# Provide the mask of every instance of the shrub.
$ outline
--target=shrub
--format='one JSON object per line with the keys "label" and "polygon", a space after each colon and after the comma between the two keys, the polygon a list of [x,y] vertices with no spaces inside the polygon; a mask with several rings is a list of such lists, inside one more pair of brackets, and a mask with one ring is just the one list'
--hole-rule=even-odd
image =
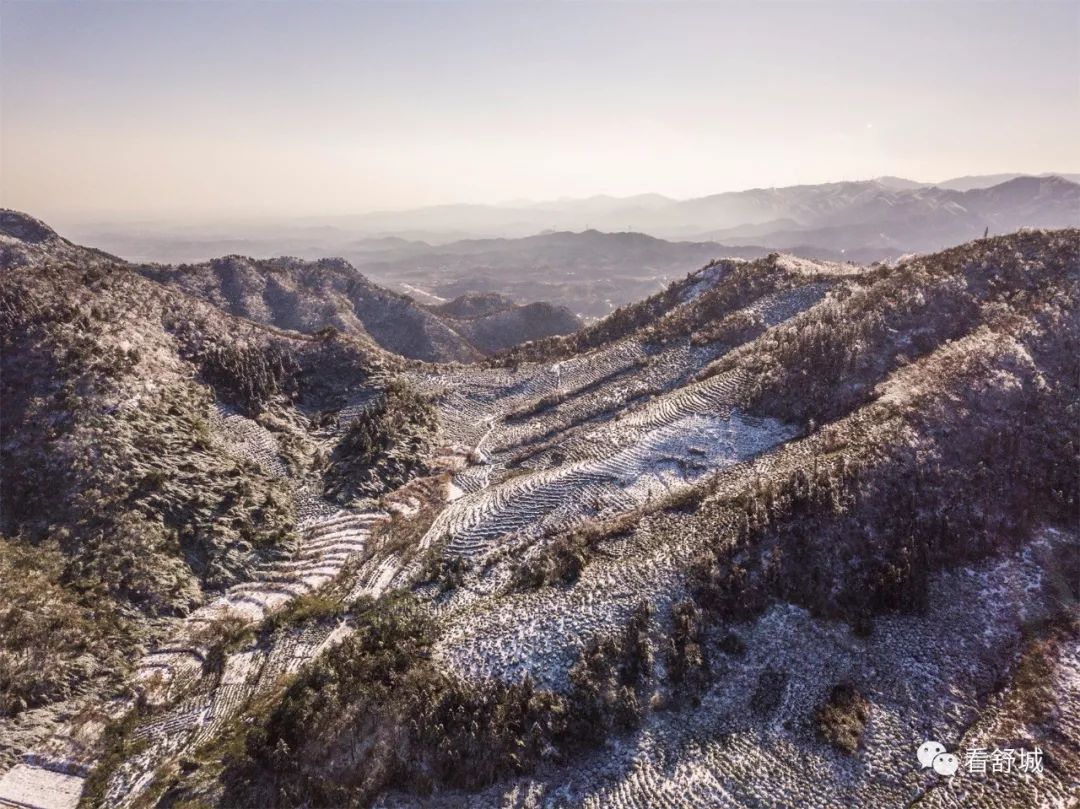
{"label": "shrub", "polygon": [[404,484],[409,478],[425,469],[424,458],[431,434],[437,429],[437,413],[428,401],[401,379],[390,381],[380,398],[350,424],[345,435],[334,449],[326,472],[324,486],[328,496],[344,501],[363,496],[369,497]]}
{"label": "shrub", "polygon": [[643,634],[648,611],[640,606],[630,623],[633,628],[613,641],[590,640],[571,673],[572,691],[566,696],[538,689],[532,681],[466,683],[434,665],[430,655],[437,628],[412,595],[398,590],[377,601],[365,599],[354,608],[355,632],[333,652],[308,665],[278,699],[245,727],[243,744],[226,752],[224,780],[226,805],[293,806],[367,806],[390,787],[424,795],[436,788],[478,789],[502,777],[528,771],[547,758],[564,758],[636,723],[642,711],[637,691],[649,664]]}
{"label": "shrub", "polygon": [[63,585],[64,558],[54,547],[30,547],[0,537],[0,662],[0,719],[71,696],[80,681],[88,675],[118,677],[125,671],[124,658],[131,650],[130,627],[111,602],[92,592],[81,592]]}
{"label": "shrub", "polygon": [[342,618],[346,615],[347,609],[339,598],[320,591],[316,591],[298,596],[287,603],[284,607],[269,614],[263,621],[262,632],[273,632],[284,628],[305,624],[318,623]]}
{"label": "shrub", "polygon": [[585,565],[590,551],[589,537],[582,532],[574,531],[553,539],[546,547],[519,566],[515,571],[514,582],[515,587],[530,589],[558,584],[570,584],[576,581]]}
{"label": "shrub", "polygon": [[856,752],[860,744],[862,735],[869,717],[870,702],[850,683],[843,682],[834,686],[827,701],[818,710],[816,716],[818,732],[824,740],[842,752],[851,755]]}
{"label": "shrub", "polygon": [[685,600],[675,605],[672,612],[672,633],[669,641],[667,658],[668,676],[672,684],[679,686],[694,699],[703,691],[709,680],[710,670],[709,662],[702,643],[702,615],[696,604],[691,600]]}
{"label": "shrub", "polygon": [[246,415],[257,416],[273,396],[283,389],[285,382],[299,370],[299,364],[293,352],[287,348],[272,343],[267,346],[248,346],[229,343],[212,343],[203,347],[196,358],[205,379],[213,387],[219,398],[234,405]]}

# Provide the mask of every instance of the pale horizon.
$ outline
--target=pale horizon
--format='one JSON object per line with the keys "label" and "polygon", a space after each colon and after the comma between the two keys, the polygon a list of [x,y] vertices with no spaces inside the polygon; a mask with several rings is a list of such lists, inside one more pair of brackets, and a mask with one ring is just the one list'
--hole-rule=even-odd
{"label": "pale horizon", "polygon": [[442,4],[46,3],[5,0],[0,5],[0,128],[0,204],[59,224],[119,220],[173,221],[313,219],[432,206],[649,194],[685,199],[729,191],[897,176],[925,183],[966,175],[1080,173],[1079,3],[547,5]]}

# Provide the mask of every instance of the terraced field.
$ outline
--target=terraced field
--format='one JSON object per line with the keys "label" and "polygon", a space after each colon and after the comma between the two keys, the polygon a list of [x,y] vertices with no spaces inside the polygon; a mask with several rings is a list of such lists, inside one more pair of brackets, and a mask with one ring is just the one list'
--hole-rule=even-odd
{"label": "terraced field", "polygon": [[[931,771],[919,771],[910,740],[932,735],[951,749],[992,748],[1017,730],[1001,731],[1010,718],[1000,705],[981,707],[978,697],[993,676],[990,660],[1011,650],[1026,621],[1051,605],[1039,556],[1076,539],[1049,531],[1021,553],[971,569],[944,574],[934,580],[930,596],[936,607],[932,623],[917,616],[895,616],[879,620],[872,639],[857,638],[845,624],[819,620],[792,606],[778,606],[754,621],[733,623],[730,629],[745,645],[736,653],[722,651],[715,636],[711,646],[715,683],[692,710],[653,712],[640,728],[594,756],[473,795],[445,796],[439,806],[484,806],[667,807],[789,805],[796,795],[799,805],[822,806],[984,806],[999,809],[1030,805],[1069,806],[1075,798],[1074,786],[1059,777],[1037,779],[1016,773],[944,781]],[[806,706],[822,703],[838,676],[846,677],[873,701],[860,755],[856,759],[819,744]],[[1054,689],[1062,709],[1079,699],[1080,645],[1072,641],[1058,649]],[[1062,735],[1050,742],[1065,761],[1080,740],[1080,728],[1066,715]],[[565,601],[536,611],[538,616],[572,615],[573,607]],[[398,795],[388,806],[416,806],[416,799]],[[1030,748],[1051,740],[1030,736],[1021,737]],[[1016,610],[1019,593],[1025,593],[1020,614]]]}
{"label": "terraced field", "polygon": [[[1019,416],[1053,422],[1070,388],[1053,334],[1076,327],[1061,291],[992,298],[1007,282],[980,275],[1031,249],[1063,290],[1076,279],[1053,236],[941,263],[863,269],[774,256],[752,265],[717,262],[648,302],[649,319],[632,310],[611,321],[630,323],[579,352],[558,341],[528,349],[539,360],[444,366],[412,364],[393,380],[438,411],[438,427],[405,484],[349,508],[324,496],[329,464],[347,432],[374,413],[390,383],[380,377],[332,412],[298,408],[290,434],[313,460],[308,466],[262,422],[221,406],[211,420],[216,442],[288,486],[299,517],[297,543],[168,628],[139,661],[129,692],[94,703],[0,777],[0,806],[71,809],[88,783],[98,806],[228,805],[237,780],[260,770],[270,784],[293,788],[321,766],[391,767],[376,792],[357,800],[381,806],[555,807],[842,806],[1072,806],[1080,773],[1080,653],[1075,532],[1060,524],[1060,459]],[[915,747],[931,737],[953,751],[1007,744],[1045,749],[1045,773],[945,779],[916,765]],[[258,759],[272,733],[325,709],[314,754],[295,739]],[[1052,503],[1034,510],[1039,491],[993,490],[992,465],[1007,464],[1011,482],[1036,480]],[[406,590],[422,619],[403,630],[378,608],[393,603]],[[567,740],[558,728],[590,710],[599,738]],[[385,749],[421,750],[430,758],[386,766]],[[486,771],[463,789],[444,763]],[[1028,289],[1032,260],[1022,259],[1008,282]],[[818,379],[839,379],[825,404],[814,399]],[[418,644],[418,662],[393,658],[406,642]],[[313,619],[301,607],[315,601],[329,609]],[[503,769],[483,767],[509,747]],[[389,727],[363,732],[374,715]],[[229,762],[217,744],[234,743]]]}
{"label": "terraced field", "polygon": [[[530,677],[540,683],[561,683],[569,662],[588,638],[613,630],[642,598],[662,608],[678,597],[679,562],[670,558],[671,547],[642,549],[643,559],[619,553],[618,564],[595,563],[571,591],[545,589],[527,594],[507,594],[518,566],[544,550],[551,537],[602,520],[629,514],[676,495],[698,481],[754,457],[798,434],[794,426],[740,412],[736,404],[743,377],[723,373],[698,383],[691,380],[722,351],[716,346],[692,346],[687,338],[660,345],[633,337],[570,359],[511,370],[474,368],[447,375],[417,374],[413,382],[436,397],[446,438],[463,449],[472,448],[472,463],[453,477],[457,495],[432,523],[420,546],[446,559],[464,560],[467,571],[460,586],[436,606],[445,621],[455,616],[438,648],[439,657],[453,670],[471,677]],[[751,304],[772,326],[819,302],[829,285],[818,281]],[[718,275],[706,269],[704,280],[692,279],[682,305],[691,304]],[[417,573],[418,563],[405,566],[393,583],[403,586]]]}
{"label": "terraced field", "polygon": [[[261,566],[251,581],[237,584],[181,621],[169,632],[169,639],[146,654],[136,666],[134,679],[140,703],[155,708],[152,719],[138,724],[132,735],[142,750],[114,772],[104,799],[110,807],[132,805],[151,778],[159,763],[216,737],[247,701],[294,673],[342,635],[340,629],[290,632],[268,644],[245,643],[225,653],[218,676],[207,676],[207,666],[224,625],[234,633],[259,624],[265,617],[338,578],[346,562],[362,552],[374,523],[388,518],[384,513],[356,513],[339,510],[313,493],[311,485],[291,481],[301,519],[299,543],[286,557]],[[96,762],[107,726],[132,712],[134,700],[120,699],[105,705],[90,705],[74,720],[0,777],[0,806],[70,809],[78,804],[85,779]],[[254,421],[222,407],[215,416],[215,436],[235,454],[286,480],[288,475],[273,434]],[[377,593],[377,584],[366,589]]]}

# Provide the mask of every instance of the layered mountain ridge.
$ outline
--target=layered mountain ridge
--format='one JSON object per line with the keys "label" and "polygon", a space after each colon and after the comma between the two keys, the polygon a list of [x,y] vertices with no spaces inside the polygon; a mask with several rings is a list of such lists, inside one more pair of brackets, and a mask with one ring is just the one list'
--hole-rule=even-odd
{"label": "layered mountain ridge", "polygon": [[989,234],[996,235],[1027,227],[1069,227],[1080,223],[1080,191],[1076,175],[999,175],[967,178],[936,185],[891,178],[727,192],[689,200],[676,200],[656,195],[484,206],[454,206],[337,218],[320,222],[235,226],[246,234],[242,239],[222,225],[170,229],[142,226],[125,231],[98,227],[80,228],[80,238],[127,256],[139,256],[160,261],[188,261],[226,252],[243,252],[261,256],[288,254],[313,259],[340,254],[374,281],[415,296],[424,304],[479,291],[503,294],[520,301],[549,301],[589,320],[605,316],[618,307],[644,298],[691,268],[718,257],[759,258],[777,250],[805,257],[868,263],[937,250]]}
{"label": "layered mountain ridge", "polygon": [[293,258],[257,260],[239,256],[230,256],[202,264],[177,266],[141,265],[139,272],[157,282],[174,285],[200,297],[230,313],[269,325],[310,334],[329,328],[369,337],[387,350],[415,359],[445,362],[475,360],[487,353],[527,340],[573,330],[579,323],[567,313],[536,305],[516,315],[503,316],[496,322],[462,322],[425,309],[408,297],[375,285],[342,259],[322,259],[311,262]]}
{"label": "layered mountain ridge", "polygon": [[[986,226],[998,234],[1024,226],[1063,226],[1076,223],[1077,205],[1077,175],[1003,175],[989,178],[959,178],[942,186],[885,178],[733,191],[682,200],[661,197],[599,198],[542,202],[529,205],[447,205],[413,210],[363,214],[347,220],[354,233],[449,233],[512,237],[529,236],[541,230],[566,230],[639,231],[659,238],[703,240],[721,232],[727,237],[755,234],[755,244],[782,247],[768,234],[796,229],[804,231],[804,243],[822,249],[854,249],[875,246],[901,247],[904,252],[934,250],[958,239],[979,237]],[[856,229],[872,222],[880,225],[877,240]],[[1058,221],[1042,221],[1048,214]]]}

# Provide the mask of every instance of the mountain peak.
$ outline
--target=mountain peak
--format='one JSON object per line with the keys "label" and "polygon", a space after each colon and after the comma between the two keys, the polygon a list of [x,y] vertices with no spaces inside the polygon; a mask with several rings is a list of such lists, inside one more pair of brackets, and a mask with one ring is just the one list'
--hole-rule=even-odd
{"label": "mountain peak", "polygon": [[6,235],[27,243],[39,243],[59,238],[55,231],[43,222],[27,214],[9,209],[0,209],[0,234]]}

